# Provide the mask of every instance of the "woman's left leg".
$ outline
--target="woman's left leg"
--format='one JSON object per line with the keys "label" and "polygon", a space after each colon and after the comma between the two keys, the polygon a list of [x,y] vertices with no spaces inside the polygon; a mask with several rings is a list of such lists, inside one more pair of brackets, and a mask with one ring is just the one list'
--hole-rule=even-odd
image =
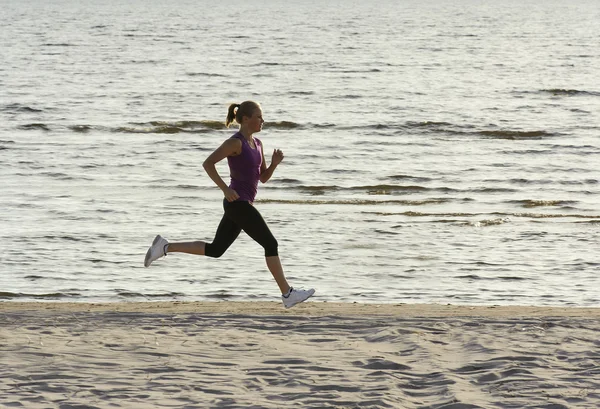
{"label": "woman's left leg", "polygon": [[265,257],[267,266],[279,287],[282,294],[287,294],[290,290],[290,286],[286,279],[278,252],[278,243],[260,213],[254,206],[247,202],[236,202],[230,211],[226,210],[228,216],[244,231],[253,239],[263,247],[265,251]]}

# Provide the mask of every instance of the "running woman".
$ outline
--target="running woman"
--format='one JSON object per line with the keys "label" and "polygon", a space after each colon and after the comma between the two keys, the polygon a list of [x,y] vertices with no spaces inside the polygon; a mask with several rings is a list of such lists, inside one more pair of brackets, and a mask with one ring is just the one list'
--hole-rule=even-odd
{"label": "running woman", "polygon": [[[264,121],[260,105],[252,101],[246,101],[239,104],[230,104],[226,121],[227,128],[235,121],[239,124],[239,131],[225,141],[204,161],[203,166],[208,175],[223,192],[224,196],[223,204],[224,212],[212,244],[201,241],[170,243],[158,234],[146,254],[144,264],[148,268],[152,262],[168,254],[177,252],[207,256],[215,258],[221,257],[236,239],[242,230],[264,248],[267,267],[273,276],[282,294],[282,301],[285,307],[289,308],[306,300],[314,294],[314,289],[305,290],[292,288],[286,280],[278,252],[278,243],[261,215],[253,204],[257,193],[258,182],[266,183],[271,177],[276,168],[282,161],[284,156],[281,150],[275,148],[269,168],[265,162],[262,142],[253,135],[261,131]],[[231,181],[228,186],[220,176],[214,165],[227,157],[230,170]]]}

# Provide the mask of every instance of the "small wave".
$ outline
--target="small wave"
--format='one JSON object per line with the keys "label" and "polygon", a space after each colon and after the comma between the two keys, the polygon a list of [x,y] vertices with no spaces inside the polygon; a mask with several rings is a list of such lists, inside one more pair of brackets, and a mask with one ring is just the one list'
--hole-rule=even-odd
{"label": "small wave", "polygon": [[600,219],[600,215],[594,215],[572,214],[554,214],[532,213],[513,213],[512,216],[517,217],[530,218],[534,219],[557,218],[568,218],[589,219]]}
{"label": "small wave", "polygon": [[554,134],[544,131],[523,131],[501,130],[496,131],[481,131],[477,132],[477,134],[494,139],[522,140],[523,139],[542,139],[542,138],[554,136]]}
{"label": "small wave", "polygon": [[451,124],[446,122],[426,121],[417,122],[413,121],[409,121],[405,123],[405,127],[408,128],[430,128],[437,129],[441,127],[443,127],[454,126]]}
{"label": "small wave", "polygon": [[13,104],[10,104],[6,105],[1,108],[0,109],[1,111],[17,113],[40,113],[44,111],[41,109],[34,108],[16,103]]}
{"label": "small wave", "polygon": [[205,296],[210,299],[216,299],[225,300],[234,297],[234,295],[227,292],[227,291],[224,290],[216,293],[208,294]]}
{"label": "small wave", "polygon": [[153,294],[147,294],[128,291],[120,291],[116,294],[121,297],[132,298],[148,298],[146,299],[155,298],[167,298],[182,297],[187,294],[176,292],[161,293]]}
{"label": "small wave", "polygon": [[600,96],[600,92],[593,91],[589,91],[573,89],[566,89],[555,88],[551,89],[543,89],[539,92],[545,93],[549,93],[553,95],[570,96],[578,96],[582,95],[586,96]]}
{"label": "small wave", "polygon": [[485,219],[484,220],[469,222],[466,224],[476,227],[480,227],[495,226],[504,224],[510,222],[510,218],[506,217],[503,218]]}
{"label": "small wave", "polygon": [[[39,174],[41,175],[62,180],[73,180],[75,179],[71,176],[64,173],[58,172],[43,172]],[[93,179],[87,178],[80,178],[83,180],[91,180]]]}
{"label": "small wave", "polygon": [[59,292],[55,293],[35,294],[20,293],[4,292],[0,292],[0,299],[15,299],[22,298],[45,299],[59,299],[63,298],[78,297],[82,295],[78,293],[63,293]]}
{"label": "small wave", "polygon": [[227,77],[227,75],[220,74],[216,73],[196,72],[189,72],[185,74],[188,76],[192,76],[192,77],[196,76],[207,77]]}
{"label": "small wave", "polygon": [[296,184],[301,183],[301,181],[296,179],[288,178],[282,178],[280,179],[276,179],[271,183],[282,184]]}
{"label": "small wave", "polygon": [[414,176],[406,175],[392,175],[388,177],[393,180],[407,180],[415,182],[429,182],[433,180],[431,178]]}
{"label": "small wave", "polygon": [[279,121],[277,122],[265,122],[264,125],[265,128],[282,129],[293,129],[299,128],[303,127],[299,124],[294,122],[286,121]]}
{"label": "small wave", "polygon": [[483,279],[483,278],[475,274],[470,274],[466,275],[456,276],[456,278],[461,279],[475,280],[479,280]]}
{"label": "small wave", "polygon": [[408,185],[404,186],[400,185],[391,185],[383,184],[381,185],[368,185],[360,186],[342,187],[334,185],[319,185],[311,186],[303,185],[295,187],[305,193],[313,194],[323,194],[327,192],[344,191],[363,191],[372,195],[380,195],[396,193],[406,193],[438,190],[445,191],[453,190],[449,188],[429,188],[413,185]]}
{"label": "small wave", "polygon": [[478,280],[492,280],[513,281],[524,281],[529,280],[528,278],[515,276],[511,276],[489,277],[484,277],[474,274],[470,274],[466,275],[457,276],[455,277],[459,279]]}
{"label": "small wave", "polygon": [[[413,206],[436,204],[441,204],[447,202],[449,199],[434,199],[412,200],[378,200],[356,199],[333,199],[329,200],[307,199],[259,199],[255,202],[259,203],[270,204],[270,203],[283,204],[317,205],[374,205],[391,204]],[[398,213],[371,212],[364,212],[365,214],[388,215],[396,214]]]}
{"label": "small wave", "polygon": [[164,134],[189,133],[208,132],[212,130],[217,130],[226,129],[225,123],[221,121],[205,120],[200,121],[176,121],[172,122],[166,121],[153,121],[146,123],[132,123],[133,127],[120,127],[113,129],[114,132],[123,133],[153,133]]}
{"label": "small wave", "polygon": [[418,192],[430,190],[430,189],[425,187],[419,186],[409,186],[387,185],[376,185],[372,186],[359,186],[351,188],[351,190],[365,190],[368,194],[373,195],[384,195],[401,192]]}
{"label": "small wave", "polygon": [[44,235],[46,236],[42,236],[42,239],[45,240],[56,240],[56,239],[68,241],[78,242],[83,241],[82,239],[72,236],[66,236],[68,235],[60,236]]}
{"label": "small wave", "polygon": [[566,207],[576,205],[577,201],[553,200],[513,200],[506,203],[511,203],[519,205],[526,208],[545,207]]}
{"label": "small wave", "polygon": [[71,130],[78,133],[86,133],[92,130],[92,126],[86,125],[74,125],[67,127]]}
{"label": "small wave", "polygon": [[76,46],[75,44],[67,43],[46,43],[41,45],[49,47],[72,47]]}
{"label": "small wave", "polygon": [[49,131],[50,129],[47,124],[39,123],[30,123],[32,124],[27,124],[18,126],[17,128],[21,130],[40,130]]}

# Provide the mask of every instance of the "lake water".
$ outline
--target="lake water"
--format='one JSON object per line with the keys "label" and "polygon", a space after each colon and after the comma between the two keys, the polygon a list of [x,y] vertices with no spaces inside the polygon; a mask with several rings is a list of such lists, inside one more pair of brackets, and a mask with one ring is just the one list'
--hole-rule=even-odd
{"label": "lake water", "polygon": [[[265,266],[262,248],[243,234],[220,260],[175,254],[144,269],[144,254],[156,233],[174,241],[211,240],[222,214],[221,194],[200,166],[207,155],[236,130],[222,126],[229,103],[252,99],[261,103],[266,123],[260,135],[268,162],[275,147],[287,155],[270,182],[260,187],[256,204],[277,238],[284,267],[292,285],[317,288],[316,300],[385,303],[426,303],[600,306],[600,174],[600,30],[600,4],[592,1],[382,1],[366,2],[269,0],[264,2],[154,1],[1,1],[0,34],[0,300],[123,301],[158,300],[278,300],[278,290]],[[225,161],[217,168],[227,180]]]}

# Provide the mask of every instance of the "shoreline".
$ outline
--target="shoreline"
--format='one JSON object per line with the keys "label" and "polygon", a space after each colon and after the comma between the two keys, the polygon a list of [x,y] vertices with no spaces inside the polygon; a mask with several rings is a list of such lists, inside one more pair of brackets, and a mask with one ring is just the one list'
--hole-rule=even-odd
{"label": "shoreline", "polygon": [[376,316],[409,317],[478,317],[501,318],[536,317],[563,317],[600,318],[600,308],[590,307],[521,306],[511,305],[476,306],[445,304],[377,304],[318,302],[305,302],[287,310],[278,302],[202,301],[110,302],[104,303],[70,302],[29,302],[5,301],[0,303],[0,313],[38,312],[43,313],[79,313],[110,312],[168,314],[176,313],[253,315],[262,316],[280,315],[285,316]]}

